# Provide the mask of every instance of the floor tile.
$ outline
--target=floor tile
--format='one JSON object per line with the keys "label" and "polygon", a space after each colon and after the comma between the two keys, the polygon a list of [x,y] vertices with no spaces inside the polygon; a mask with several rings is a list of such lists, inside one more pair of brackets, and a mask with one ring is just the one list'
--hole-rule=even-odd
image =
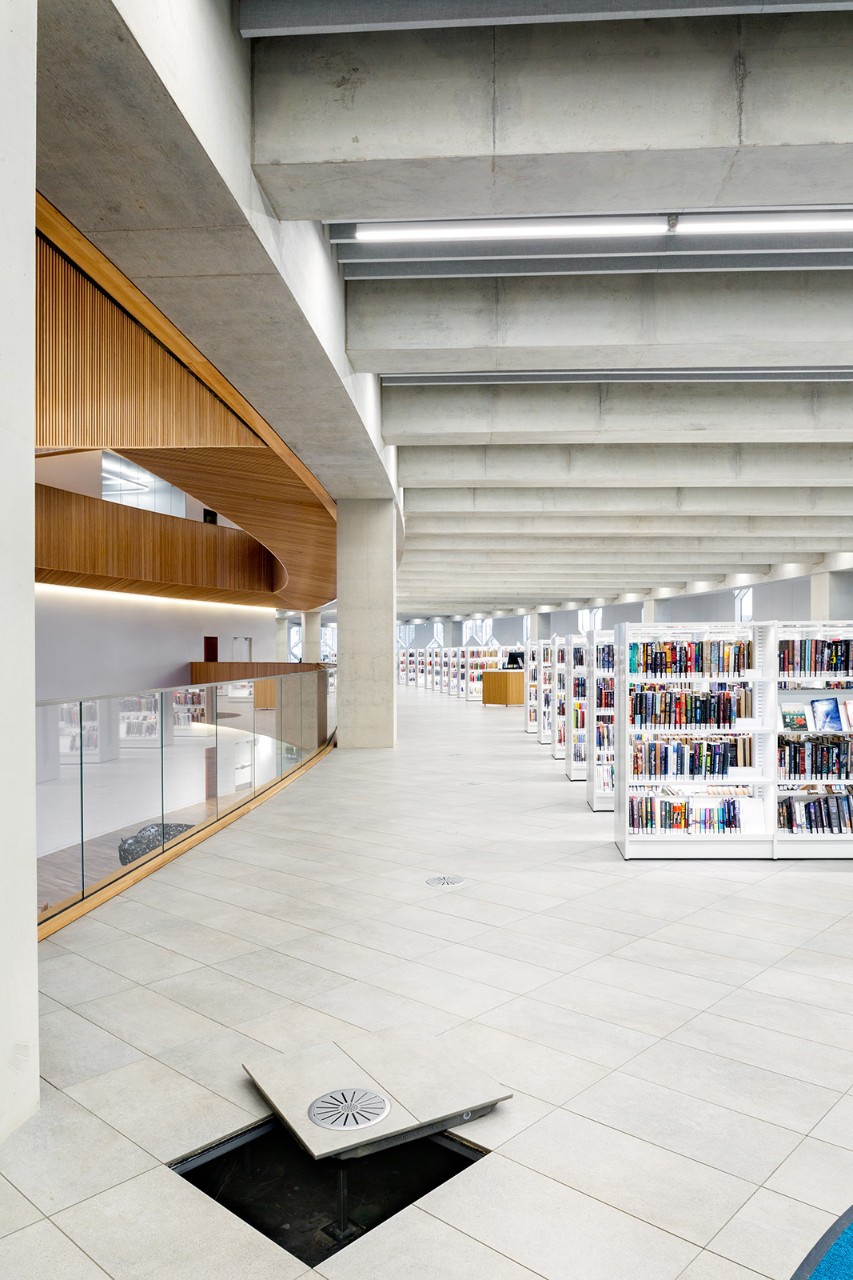
{"label": "floor tile", "polygon": [[40,1110],[0,1145],[0,1173],[45,1214],[52,1214],[152,1167],[156,1162],[149,1154],[133,1144],[72,1099],[44,1084]]}
{"label": "floor tile", "polygon": [[710,1013],[702,1013],[671,1034],[672,1040],[773,1071],[784,1065],[785,1074],[841,1093],[853,1085],[853,1052],[832,1048],[795,1036]]}
{"label": "floor tile", "polygon": [[662,1036],[682,1025],[693,1016],[693,1011],[688,1007],[600,983],[584,980],[574,972],[537,989],[535,1000],[552,1004],[655,1036]]}
{"label": "floor tile", "polygon": [[631,1280],[674,1280],[697,1253],[697,1247],[499,1155],[490,1155],[419,1201],[419,1207],[549,1280],[567,1280],[567,1256],[575,1273],[584,1280],[612,1280],[630,1268]]}
{"label": "floor tile", "polygon": [[39,1046],[40,1070],[42,1077],[57,1088],[62,1089],[132,1062],[142,1057],[141,1051],[112,1035],[72,1010],[61,1009],[40,1019]]}
{"label": "floor tile", "polygon": [[466,947],[500,955],[554,971],[554,976],[570,972],[588,963],[596,957],[596,953],[550,940],[514,933],[507,930],[492,930],[464,942]]}
{"label": "floor tile", "polygon": [[547,1115],[554,1109],[552,1104],[516,1091],[511,1098],[502,1101],[486,1116],[448,1129],[449,1133],[453,1134],[490,1152],[498,1149],[505,1143]]}
{"label": "floor tile", "polygon": [[832,1224],[835,1216],[765,1189],[760,1189],[711,1242],[712,1251],[776,1280],[790,1280],[791,1275],[816,1242]]}
{"label": "floor tile", "polygon": [[39,989],[53,999],[66,1006],[74,1006],[83,1002],[134,988],[134,982],[79,955],[68,954],[61,958],[50,959],[39,965]]}
{"label": "floor tile", "polygon": [[297,939],[280,944],[277,949],[290,956],[309,962],[350,978],[366,978],[391,966],[396,962],[386,953],[369,946],[346,940],[338,936],[315,933],[310,933]]}
{"label": "floor tile", "polygon": [[563,920],[549,914],[527,916],[508,927],[510,931],[526,936],[558,943],[597,955],[602,955],[616,950],[625,944],[626,935],[617,931],[568,920]]}
{"label": "floor tile", "polygon": [[424,959],[423,964],[431,968],[480,982],[501,990],[518,994],[524,994],[539,986],[554,981],[555,974],[553,970],[506,957],[485,952],[469,946],[455,945],[432,953]]}
{"label": "floor tile", "polygon": [[801,1140],[801,1135],[784,1128],[619,1072],[615,1072],[566,1104],[567,1110],[587,1117],[754,1183],[762,1183],[794,1149]]}
{"label": "floor tile", "polygon": [[247,982],[295,1001],[331,990],[344,984],[347,980],[345,976],[327,969],[293,958],[280,952],[264,949],[221,962],[216,967],[222,971],[242,979]]}
{"label": "floor tile", "polygon": [[152,984],[151,990],[218,1023],[230,1026],[285,1009],[291,1001],[266,989],[214,969],[203,967],[184,974]]}
{"label": "floor tile", "polygon": [[444,972],[416,962],[405,962],[385,969],[372,977],[372,982],[380,988],[465,1018],[473,1018],[507,1001],[510,993],[505,990],[468,979],[449,972]]}
{"label": "floor tile", "polygon": [[54,1277],[58,1280],[105,1280],[106,1273],[53,1224],[45,1220],[0,1239],[0,1274],[6,1280],[33,1280],[37,1277]]}
{"label": "floor tile", "polygon": [[138,936],[127,936],[119,941],[93,947],[88,954],[89,959],[140,984],[146,984],[186,972],[198,967],[199,963],[164,947],[158,946]]}
{"label": "floor tile", "polygon": [[617,1067],[654,1042],[654,1037],[527,997],[519,997],[481,1016],[478,1021],[483,1024],[607,1067]]}
{"label": "floor tile", "polygon": [[158,1055],[158,1060],[258,1118],[270,1115],[270,1108],[244,1070],[242,1064],[251,1055],[255,1062],[275,1059],[279,1052],[244,1034],[227,1028],[223,1028],[213,1034],[164,1051]]}
{"label": "floor tile", "polygon": [[148,940],[187,957],[205,964],[212,964],[249,953],[256,949],[256,944],[234,935],[191,920],[175,919],[170,923],[145,934]]}
{"label": "floor tile", "polygon": [[853,1014],[853,983],[798,973],[778,967],[774,967],[765,971],[747,983],[744,989],[791,1000],[847,1014]]}
{"label": "floor tile", "polygon": [[42,1218],[42,1213],[15,1188],[7,1179],[0,1177],[0,1238],[23,1229]]}
{"label": "floor tile", "polygon": [[597,959],[581,969],[573,971],[575,977],[605,984],[621,990],[633,992],[697,1010],[704,1010],[732,991],[731,985],[677,973],[669,969],[627,959],[621,956],[610,955]]}
{"label": "floor tile", "polygon": [[768,1188],[839,1216],[853,1204],[853,1150],[807,1137],[776,1171],[767,1183]]}
{"label": "floor tile", "polygon": [[354,981],[309,998],[310,1006],[339,1020],[347,1020],[365,1030],[378,1031],[397,1026],[411,1025],[420,1026],[428,1034],[438,1034],[456,1024],[461,1016],[376,986]]}
{"label": "floor tile", "polygon": [[[313,1008],[294,1003],[282,1011],[251,1020],[239,1025],[240,1034],[280,1051],[289,1051],[336,1039],[363,1030],[361,1026],[331,1016]],[[377,993],[384,998],[386,993]],[[192,1042],[186,1049],[192,1048]]]}
{"label": "floor tile", "polygon": [[76,1012],[121,1039],[148,1054],[155,1054],[162,1050],[211,1033],[217,1029],[217,1024],[147,988],[137,988],[76,1006]]}
{"label": "floor tile", "polygon": [[718,1003],[714,1011],[721,1016],[750,1023],[844,1050],[853,1047],[853,1015],[824,1009],[793,1000],[741,988]]}
{"label": "floor tile", "polygon": [[662,941],[657,934],[653,937],[640,938],[630,942],[613,955],[619,957],[732,986],[737,986],[762,972],[766,966],[763,961],[740,960],[726,955],[709,953],[691,946],[682,946]]}
{"label": "floor tile", "polygon": [[705,1250],[685,1270],[679,1280],[764,1280],[763,1276],[752,1270],[745,1268],[718,1255]]}
{"label": "floor tile", "polygon": [[564,1111],[555,1111],[503,1145],[501,1155],[696,1244],[705,1244],[754,1193],[755,1185],[627,1134]]}
{"label": "floor tile", "polygon": [[701,952],[759,963],[765,967],[781,959],[791,951],[791,946],[723,931],[705,926],[698,927],[694,916],[688,923],[668,925],[660,929],[653,935],[656,940],[694,949]]}
{"label": "floor tile", "polygon": [[812,1130],[813,1137],[853,1150],[853,1096],[844,1096],[836,1104]]}
{"label": "floor tile", "polygon": [[402,959],[418,959],[445,946],[444,940],[372,919],[349,922],[335,930],[335,936],[354,942]]}
{"label": "floor tile", "polygon": [[453,916],[420,907],[408,906],[397,906],[375,918],[379,924],[388,924],[417,932],[448,941],[463,941],[486,931],[489,926],[480,922]]}
{"label": "floor tile", "polygon": [[304,1265],[168,1169],[159,1168],[103,1193],[57,1216],[57,1225],[116,1280],[230,1280],[243,1276],[256,1280],[295,1280],[305,1274]]}
{"label": "floor tile", "polygon": [[479,1022],[468,1021],[444,1033],[440,1040],[512,1089],[531,1095],[553,1105],[560,1105],[606,1075],[605,1068],[540,1044],[535,1044],[518,1036],[486,1026]]}

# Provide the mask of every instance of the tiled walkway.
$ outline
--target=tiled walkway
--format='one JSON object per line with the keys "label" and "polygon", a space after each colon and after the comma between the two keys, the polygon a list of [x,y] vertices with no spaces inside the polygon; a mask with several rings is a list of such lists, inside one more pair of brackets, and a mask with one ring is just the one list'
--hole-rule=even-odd
{"label": "tiled walkway", "polygon": [[[521,731],[521,710],[476,707],[423,691],[402,690],[399,749],[393,752],[336,752],[305,779],[214,838],[42,945],[44,1105],[0,1150],[0,1274],[4,1280],[162,1280],[292,1280],[312,1273],[161,1166],[265,1114],[240,1067],[241,1057],[327,1040],[337,1034],[413,1023],[501,1079],[516,1097],[465,1131],[494,1152],[323,1266],[328,1280],[676,1280],[787,1280],[807,1250],[853,1198],[853,864],[625,864],[609,840],[613,819],[586,809],[583,785],[567,783],[560,764]],[[423,882],[436,871],[464,875],[465,887],[437,891]]]}

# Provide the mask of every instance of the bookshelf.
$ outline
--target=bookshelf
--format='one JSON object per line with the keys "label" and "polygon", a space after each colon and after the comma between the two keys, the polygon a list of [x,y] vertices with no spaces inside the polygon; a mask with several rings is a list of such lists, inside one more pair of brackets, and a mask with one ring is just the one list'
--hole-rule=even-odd
{"label": "bookshelf", "polygon": [[776,801],[776,653],[774,624],[621,624],[616,630],[615,659],[616,843],[625,858],[766,858],[774,856]]}
{"label": "bookshelf", "polygon": [[426,650],[422,648],[415,649],[415,684],[417,688],[425,688],[426,682]]}
{"label": "bookshelf", "polygon": [[853,857],[853,622],[777,623],[776,822],[776,856],[787,858]]}
{"label": "bookshelf", "polygon": [[450,686],[450,669],[451,655],[455,655],[455,649],[447,648],[443,648],[441,652],[441,670],[439,691],[443,693],[448,693]]}
{"label": "bookshelf", "polygon": [[586,642],[584,635],[575,634],[567,638],[567,684],[566,769],[566,776],[573,781],[585,781],[587,774],[586,752],[587,744],[587,727]]}
{"label": "bookshelf", "polygon": [[586,719],[588,730],[587,802],[593,811],[609,811],[614,809],[615,743],[615,678],[614,631],[588,632],[586,648],[587,671],[586,676],[587,702]]}
{"label": "bookshelf", "polygon": [[117,699],[98,698],[61,704],[59,708],[59,763],[79,762],[82,754],[83,761],[104,762],[118,758],[120,744]]}
{"label": "bookshelf", "polygon": [[409,648],[406,652],[406,684],[410,687],[415,687],[417,679],[417,651]]}
{"label": "bookshelf", "polygon": [[408,651],[403,648],[398,648],[397,655],[397,678],[399,684],[405,685],[407,680],[407,657]]}
{"label": "bookshelf", "polygon": [[163,722],[161,727],[161,712],[160,693],[125,696],[118,699],[119,723],[119,738],[121,747],[144,749],[160,749],[161,745],[172,745],[175,715],[163,717]]}
{"label": "bookshelf", "polygon": [[425,652],[426,671],[425,678],[425,685],[426,689],[434,691],[439,688],[441,665],[441,649],[437,641],[431,641],[427,646]]}
{"label": "bookshelf", "polygon": [[546,745],[550,744],[552,736],[553,686],[553,658],[557,641],[555,636],[549,640],[538,642],[538,664],[539,678],[537,712],[537,739],[540,744]]}
{"label": "bookshelf", "polygon": [[467,680],[468,654],[469,650],[472,646],[470,641],[468,646],[459,649],[458,658],[458,686],[456,692],[457,697],[464,699],[466,694]]}
{"label": "bookshelf", "polygon": [[481,647],[471,648],[467,654],[467,667],[465,696],[467,701],[482,701],[482,675],[484,670],[495,670],[500,666],[501,654],[501,649],[496,643],[488,641]]}
{"label": "bookshelf", "polygon": [[188,688],[172,690],[172,720],[174,736],[179,737],[211,736],[214,732],[215,715],[213,709],[210,691],[204,688]]}
{"label": "bookshelf", "polygon": [[566,757],[568,688],[568,644],[566,640],[557,640],[554,648],[552,667],[553,722],[551,738],[551,753],[554,759],[562,759]]}
{"label": "bookshelf", "polygon": [[454,648],[450,650],[449,667],[449,681],[448,692],[450,696],[458,696],[459,690],[460,672],[461,656],[462,650]]}
{"label": "bookshelf", "polygon": [[539,678],[539,643],[531,642],[525,645],[524,693],[524,732],[533,734],[538,732]]}

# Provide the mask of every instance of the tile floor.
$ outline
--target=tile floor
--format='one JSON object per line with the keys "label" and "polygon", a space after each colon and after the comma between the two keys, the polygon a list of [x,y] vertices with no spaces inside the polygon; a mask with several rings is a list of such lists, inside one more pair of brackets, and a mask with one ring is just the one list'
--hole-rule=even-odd
{"label": "tile floor", "polygon": [[[588,811],[584,790],[521,727],[521,709],[486,708],[407,688],[400,693],[400,746],[395,752],[336,752],[301,781],[219,835],[42,944],[42,1111],[0,1147],[0,1274],[6,1280],[95,1280],[292,1280],[318,1273],[330,1280],[523,1280],[677,1280],[787,1280],[816,1239],[853,1200],[853,863],[624,863],[611,842],[612,816]],[[465,1131],[493,1153],[312,1273],[162,1166],[252,1122],[267,1110],[240,1068],[242,1057],[273,1061],[276,1051],[395,1026],[414,1026],[503,1082],[516,1096]],[[463,875],[463,887],[432,890],[424,881],[435,872]]]}

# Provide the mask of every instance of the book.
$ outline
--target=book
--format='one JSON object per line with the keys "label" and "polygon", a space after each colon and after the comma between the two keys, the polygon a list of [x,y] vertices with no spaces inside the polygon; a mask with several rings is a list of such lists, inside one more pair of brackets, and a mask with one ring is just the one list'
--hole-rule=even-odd
{"label": "book", "polygon": [[808,728],[808,724],[804,705],[788,705],[781,708],[783,727],[788,730],[801,731],[806,731]]}
{"label": "book", "polygon": [[813,699],[811,703],[816,731],[825,731],[844,732],[839,711],[838,703],[835,698],[826,698],[822,699]]}
{"label": "book", "polygon": [[853,730],[853,701],[847,699],[844,703],[845,712],[849,728]]}

